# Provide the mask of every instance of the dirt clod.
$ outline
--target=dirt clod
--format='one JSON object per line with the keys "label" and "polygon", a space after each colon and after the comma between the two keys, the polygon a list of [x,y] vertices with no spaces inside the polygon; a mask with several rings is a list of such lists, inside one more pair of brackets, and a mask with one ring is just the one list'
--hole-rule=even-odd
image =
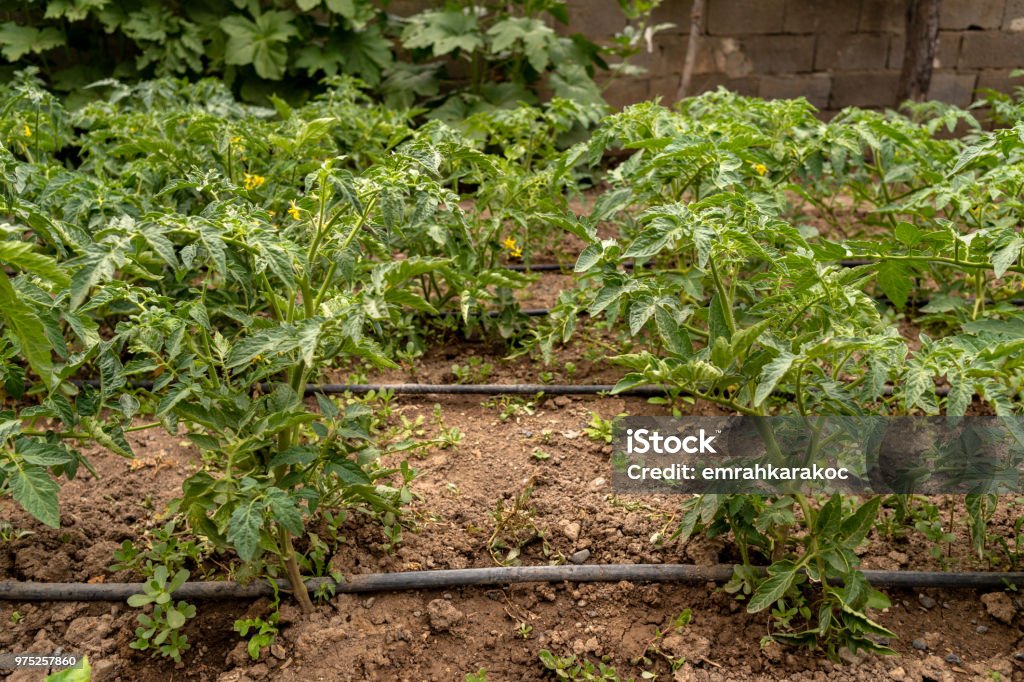
{"label": "dirt clod", "polygon": [[1005,624],[1010,624],[1013,622],[1016,612],[1015,606],[1009,596],[1003,592],[984,594],[981,598],[988,614],[993,618]]}
{"label": "dirt clod", "polygon": [[464,620],[464,614],[448,601],[443,599],[435,599],[428,603],[427,609],[431,630],[436,633],[448,632],[459,625]]}

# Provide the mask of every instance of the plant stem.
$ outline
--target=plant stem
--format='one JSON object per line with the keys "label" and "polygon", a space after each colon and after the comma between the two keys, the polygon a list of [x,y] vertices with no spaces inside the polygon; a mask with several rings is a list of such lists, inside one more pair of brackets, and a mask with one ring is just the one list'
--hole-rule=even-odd
{"label": "plant stem", "polygon": [[282,527],[278,527],[279,543],[286,572],[293,594],[303,612],[307,614],[314,612],[314,608],[297,563],[290,533]]}
{"label": "plant stem", "polygon": [[726,324],[730,332],[730,336],[736,333],[736,326],[735,319],[733,314],[731,300],[725,288],[713,258],[710,258],[709,263],[713,282],[719,297],[719,304],[722,309]]}

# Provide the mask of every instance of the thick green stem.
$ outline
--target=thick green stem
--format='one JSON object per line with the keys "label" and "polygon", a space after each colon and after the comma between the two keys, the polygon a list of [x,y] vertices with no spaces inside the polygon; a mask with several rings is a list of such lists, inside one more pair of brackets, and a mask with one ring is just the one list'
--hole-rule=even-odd
{"label": "thick green stem", "polygon": [[278,528],[279,543],[285,570],[292,590],[293,595],[304,613],[309,614],[315,610],[304,582],[296,559],[290,533],[282,527]]}
{"label": "thick green stem", "polygon": [[720,276],[717,267],[713,258],[709,260],[710,270],[715,288],[720,300],[719,304],[721,308],[731,335],[736,333],[736,323],[733,313],[731,300]]}

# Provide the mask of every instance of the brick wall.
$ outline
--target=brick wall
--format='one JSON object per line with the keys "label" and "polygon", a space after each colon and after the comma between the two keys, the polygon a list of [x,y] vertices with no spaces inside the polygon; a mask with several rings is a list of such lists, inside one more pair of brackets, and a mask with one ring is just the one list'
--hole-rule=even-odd
{"label": "brick wall", "polygon": [[[905,0],[706,0],[704,34],[698,52],[692,87],[700,91],[723,85],[740,93],[768,98],[804,96],[826,113],[846,106],[881,107],[897,105],[896,94],[904,47]],[[1015,85],[1024,85],[1024,79],[1010,79],[1011,70],[1024,67],[1024,0],[943,0],[938,44],[930,97],[963,106],[970,104],[978,87],[1008,91]],[[649,70],[646,76],[612,83],[606,95],[616,105],[657,97],[673,101],[678,90],[688,39],[691,0],[666,0],[655,15],[658,21],[675,23],[676,27],[655,36],[653,52],[640,56],[636,62]],[[571,29],[599,39],[610,36],[623,25],[614,0],[570,0]]]}
{"label": "brick wall", "polygon": [[[904,48],[905,0],[706,0],[702,37],[691,88],[701,92],[722,85],[743,94],[772,98],[804,97],[827,114],[846,106],[881,107],[897,106],[897,89]],[[1011,71],[1024,67],[1024,0],[943,0],[935,67],[930,97],[963,106],[973,101],[975,89],[988,88],[1009,92],[1015,86],[1024,86],[1024,78],[1010,79]],[[691,0],[664,0],[654,19],[676,26],[654,37],[654,51],[639,56],[635,62],[649,69],[644,76],[611,82],[605,96],[616,106],[656,97],[675,101],[687,48]],[[625,25],[616,0],[570,0],[570,32],[580,32],[595,40],[607,39]],[[402,15],[441,4],[440,0],[390,0],[389,11]]]}

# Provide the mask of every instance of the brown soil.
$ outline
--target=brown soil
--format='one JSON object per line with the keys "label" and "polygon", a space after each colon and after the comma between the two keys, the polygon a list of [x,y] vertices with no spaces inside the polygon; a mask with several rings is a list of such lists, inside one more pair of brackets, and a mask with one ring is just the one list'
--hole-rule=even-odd
{"label": "brown soil", "polygon": [[[634,663],[662,630],[661,652],[687,662],[672,676],[666,657],[648,650],[660,679],[693,680],[780,679],[817,680],[910,679],[1024,679],[1016,653],[1022,645],[1016,603],[1010,600],[1009,624],[995,619],[974,591],[891,592],[893,607],[876,618],[901,636],[893,645],[902,655],[887,659],[848,655],[840,666],[811,653],[758,645],[769,624],[764,614],[748,615],[739,603],[713,586],[617,584],[546,584],[336,597],[307,619],[286,603],[278,645],[253,662],[231,629],[234,619],[267,612],[267,602],[202,603],[186,630],[193,647],[180,667],[129,649],[137,612],[121,603],[0,604],[0,650],[88,652],[97,670],[96,680],[460,680],[483,667],[491,680],[550,680],[536,656],[541,649],[611,662],[623,678],[638,678],[643,670]],[[499,499],[507,505],[532,483],[528,507],[538,535],[522,546],[522,564],[544,564],[587,550],[587,563],[672,562],[714,563],[735,561],[726,544],[697,538],[685,546],[651,544],[653,534],[670,527],[679,501],[674,498],[627,498],[610,493],[608,449],[582,433],[593,410],[607,419],[619,413],[656,414],[665,409],[637,399],[608,398],[543,400],[529,413],[500,420],[498,407],[482,405],[477,397],[438,397],[446,427],[461,428],[465,438],[454,449],[433,451],[415,459],[417,499],[408,517],[416,523],[395,552],[385,551],[379,529],[355,516],[345,528],[348,542],[337,548],[330,565],[346,574],[495,565],[488,549]],[[134,579],[107,571],[116,547],[161,522],[155,516],[180,489],[181,481],[198,466],[198,454],[183,440],[152,431],[132,435],[139,457],[134,463],[97,450],[89,456],[102,478],[81,477],[63,486],[61,530],[53,531],[34,522],[7,499],[0,500],[0,517],[33,534],[0,546],[0,580],[70,581]],[[953,544],[951,557],[932,558],[925,538],[913,533],[896,539],[873,535],[863,549],[866,568],[977,568],[963,541]],[[445,380],[451,362],[487,349],[466,344],[425,358],[416,380]],[[435,399],[399,397],[394,419],[424,416],[429,436]],[[533,381],[530,363],[498,364],[493,381]],[[581,384],[608,380],[575,349]],[[675,633],[670,622],[685,608],[692,610],[692,624]],[[41,675],[23,671],[9,675],[8,680],[41,680]],[[993,526],[993,531],[1011,533],[1008,516]],[[694,411],[711,414],[715,408],[697,404]],[[411,380],[392,373],[387,380]]]}
{"label": "brown soil", "polygon": [[[645,667],[671,680],[871,680],[1024,679],[1020,603],[1011,595],[1001,611],[972,591],[889,592],[894,606],[875,617],[901,637],[893,645],[900,656],[886,659],[846,654],[838,666],[813,653],[758,644],[769,625],[766,614],[748,615],[739,603],[712,585],[548,584],[335,597],[305,619],[289,603],[282,607],[282,630],[274,648],[253,662],[231,626],[237,618],[267,613],[268,602],[205,602],[185,629],[193,647],[179,666],[130,649],[138,611],[120,603],[0,603],[0,651],[89,653],[98,680],[458,680],[483,667],[492,681],[554,679],[538,661],[539,650],[610,662],[624,679],[639,678]],[[393,420],[424,418],[427,435],[433,435],[433,407],[440,403],[445,426],[462,430],[462,443],[414,458],[416,499],[408,517],[414,524],[396,550],[387,551],[379,528],[355,514],[344,528],[347,541],[336,548],[330,566],[346,574],[495,565],[489,546],[499,500],[506,506],[531,485],[527,508],[537,533],[522,545],[520,560],[527,565],[563,561],[584,551],[586,563],[712,563],[737,561],[726,543],[695,539],[686,544],[653,545],[651,537],[672,527],[679,499],[613,496],[609,486],[609,448],[583,433],[593,411],[608,419],[618,414],[663,414],[665,409],[634,398],[562,398],[533,401],[530,410],[501,420],[502,401],[487,404],[483,397],[395,397]],[[99,450],[89,451],[100,480],[84,475],[62,487],[62,529],[53,531],[33,521],[7,498],[0,498],[0,519],[32,534],[0,543],[0,580],[72,581],[133,580],[139,577],[107,570],[121,541],[139,540],[164,520],[159,515],[200,462],[198,453],[183,439],[154,431],[130,435],[139,458],[132,462]],[[613,383],[622,371],[598,359],[624,347],[614,335],[589,324],[548,369],[529,358],[507,361],[503,345],[466,341],[437,345],[413,366],[373,375],[371,381],[449,383],[457,381],[451,367],[475,357],[492,368],[481,380],[491,383]],[[890,569],[988,569],[969,552],[965,528],[957,526],[959,541],[933,555],[931,542],[914,531],[884,538],[875,531],[862,548],[863,567]],[[557,274],[543,276],[523,299],[524,307],[548,307],[568,280]],[[1004,506],[989,527],[992,533],[1012,539],[1016,515]],[[685,609],[692,610],[692,623],[676,633],[671,621]],[[17,682],[42,679],[42,674],[19,671],[6,678]],[[684,406],[692,414],[717,414],[714,405]],[[947,505],[963,500],[932,499],[946,519]],[[916,341],[917,329],[903,322],[900,332]],[[635,665],[646,650],[653,665]],[[668,658],[686,662],[673,674]],[[346,380],[348,370],[339,369],[331,379]]]}

